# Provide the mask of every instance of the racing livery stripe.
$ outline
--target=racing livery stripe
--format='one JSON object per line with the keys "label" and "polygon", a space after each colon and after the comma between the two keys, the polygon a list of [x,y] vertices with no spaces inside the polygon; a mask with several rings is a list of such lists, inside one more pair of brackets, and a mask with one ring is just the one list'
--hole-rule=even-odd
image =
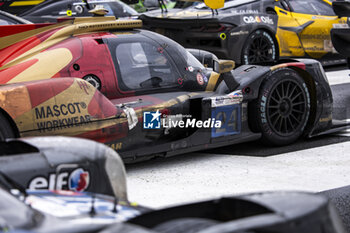
{"label": "racing livery stripe", "polygon": [[[59,79],[54,79],[49,83],[45,82],[41,83],[33,82],[35,83],[30,83],[26,85],[28,90],[31,102],[32,108],[34,108],[43,103],[49,99],[54,97],[55,96],[68,89],[74,83],[74,79],[63,79],[57,80]],[[41,92],[39,96],[38,93],[37,93],[39,89],[43,89],[50,90],[50,92],[44,92],[46,93]]]}
{"label": "racing livery stripe", "polygon": [[0,59],[0,66],[2,66],[6,64],[23,53],[23,51],[27,51],[40,44],[40,40],[36,37],[31,37],[5,48],[0,51],[1,56]]}
{"label": "racing livery stripe", "polygon": [[26,81],[37,80],[48,79],[52,77],[70,63],[73,57],[69,49],[63,48],[59,48],[47,51],[43,53],[40,53],[30,58],[38,61],[28,68],[6,83],[24,82]]}
{"label": "racing livery stripe", "polygon": [[9,82],[10,80],[19,75],[19,74],[33,65],[39,60],[36,59],[32,59],[16,65],[8,68],[0,72],[0,82],[1,84]]}
{"label": "racing livery stripe", "polygon": [[[13,33],[17,33],[9,35],[8,33],[0,34],[0,49],[2,49],[19,42],[23,40],[39,34],[52,29],[59,28],[66,28],[67,25],[71,24],[71,21],[64,21],[64,22],[51,25],[52,24],[45,24],[41,25],[44,27],[40,27],[40,23],[38,27],[38,25],[31,26],[26,28],[27,25],[20,25],[21,26],[23,26],[25,31],[23,31],[19,33],[12,29]],[[6,29],[11,31],[11,27],[16,28],[14,27],[19,25],[16,25],[14,26],[10,26],[6,28]],[[0,27],[2,30],[5,26],[1,27]]]}

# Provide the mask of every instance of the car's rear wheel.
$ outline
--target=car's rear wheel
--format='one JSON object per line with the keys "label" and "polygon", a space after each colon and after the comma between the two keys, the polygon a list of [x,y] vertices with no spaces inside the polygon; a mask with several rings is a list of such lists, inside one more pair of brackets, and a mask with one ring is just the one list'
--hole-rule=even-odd
{"label": "car's rear wheel", "polygon": [[278,60],[278,47],[275,41],[272,37],[267,31],[259,29],[251,33],[248,37],[242,51],[242,64],[258,64],[262,63],[271,62]]}
{"label": "car's rear wheel", "polygon": [[3,141],[8,138],[14,138],[16,136],[13,130],[9,121],[4,115],[0,113],[0,141]]}
{"label": "car's rear wheel", "polygon": [[302,77],[295,71],[289,68],[282,68],[271,72],[266,78],[260,88],[258,99],[250,104],[250,111],[254,112],[250,116],[250,122],[253,128],[261,132],[263,142],[274,145],[284,145],[292,143],[302,135],[310,115],[310,96],[308,88]]}

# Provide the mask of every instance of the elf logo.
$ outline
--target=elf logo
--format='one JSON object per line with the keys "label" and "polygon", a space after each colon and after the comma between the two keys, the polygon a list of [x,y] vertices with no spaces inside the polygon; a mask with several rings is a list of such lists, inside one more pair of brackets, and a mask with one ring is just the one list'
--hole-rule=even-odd
{"label": "elf logo", "polygon": [[90,173],[81,168],[77,168],[71,172],[64,172],[58,173],[57,178],[55,173],[49,174],[49,177],[39,176],[32,179],[29,183],[28,188],[31,190],[41,190],[45,189],[54,190],[64,190],[81,191],[85,191],[88,187],[90,183]]}

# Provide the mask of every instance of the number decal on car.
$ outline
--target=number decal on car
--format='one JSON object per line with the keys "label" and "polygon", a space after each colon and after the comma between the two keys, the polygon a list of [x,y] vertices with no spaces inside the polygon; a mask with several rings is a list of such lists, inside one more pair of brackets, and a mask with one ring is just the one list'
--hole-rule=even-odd
{"label": "number decal on car", "polygon": [[217,107],[212,110],[212,118],[215,118],[216,120],[220,120],[222,123],[220,128],[212,128],[212,137],[214,138],[223,136],[239,134],[241,130],[241,106],[242,105],[238,104],[237,105],[233,105],[227,106]]}

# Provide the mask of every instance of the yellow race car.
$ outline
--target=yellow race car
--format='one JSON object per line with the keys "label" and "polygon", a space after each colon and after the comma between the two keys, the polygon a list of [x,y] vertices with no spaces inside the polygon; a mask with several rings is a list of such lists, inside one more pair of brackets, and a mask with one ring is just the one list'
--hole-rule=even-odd
{"label": "yellow race car", "polygon": [[331,28],[348,27],[347,17],[341,18],[335,15],[332,8],[331,1],[325,0],[231,0],[225,2],[224,7],[216,11],[212,10],[203,3],[183,10],[177,9],[170,10],[166,13],[155,11],[144,14],[140,16],[144,23],[144,27],[161,33],[177,41],[185,47],[197,48],[213,52],[218,56],[232,59],[239,64],[248,64],[274,61],[280,58],[299,57],[305,57],[319,59],[326,63],[339,61],[341,57],[334,49],[331,42],[330,33]]}

